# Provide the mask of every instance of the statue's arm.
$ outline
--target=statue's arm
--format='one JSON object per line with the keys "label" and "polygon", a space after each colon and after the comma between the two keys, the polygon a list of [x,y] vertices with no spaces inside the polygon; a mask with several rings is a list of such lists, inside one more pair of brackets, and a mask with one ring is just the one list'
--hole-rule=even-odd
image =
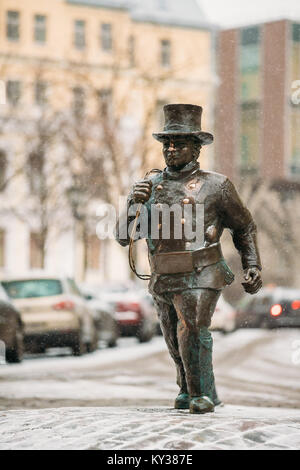
{"label": "statue's arm", "polygon": [[130,211],[130,209],[134,203],[133,199],[133,195],[131,191],[128,197],[126,206],[123,212],[119,216],[117,220],[114,232],[115,238],[121,246],[128,246],[130,241],[129,227],[130,223],[136,218],[133,216],[128,214]]}
{"label": "statue's arm", "polygon": [[257,228],[250,212],[242,202],[234,186],[230,180],[226,179],[221,188],[222,194],[222,199],[220,203],[220,207],[222,214],[223,226],[229,229],[232,235],[233,242],[240,255],[243,268],[245,270],[256,267],[259,271],[262,269],[259,251],[257,241]]}
{"label": "statue's arm", "polygon": [[125,246],[129,245],[131,232],[133,229],[134,221],[138,210],[140,213],[139,220],[139,230],[135,233],[131,233],[135,241],[148,236],[148,229],[150,222],[150,215],[151,211],[148,211],[147,202],[151,196],[152,186],[153,182],[149,179],[144,179],[135,183],[127,199],[127,207],[119,217],[116,223],[116,226],[114,231],[115,237],[121,246]]}

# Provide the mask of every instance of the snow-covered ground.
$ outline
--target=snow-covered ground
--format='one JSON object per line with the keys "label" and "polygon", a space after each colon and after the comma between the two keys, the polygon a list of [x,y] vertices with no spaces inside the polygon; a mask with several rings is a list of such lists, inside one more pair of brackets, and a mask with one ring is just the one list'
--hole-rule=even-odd
{"label": "snow-covered ground", "polygon": [[219,395],[225,404],[214,413],[202,416],[190,415],[188,411],[174,411],[173,402],[178,390],[175,380],[175,368],[168,354],[163,338],[159,336],[147,344],[139,344],[135,339],[121,339],[117,349],[101,349],[91,354],[80,357],[71,357],[67,351],[50,351],[47,356],[29,356],[22,364],[0,366],[0,448],[74,448],[124,449],[265,448],[300,448],[300,364],[298,351],[300,332],[297,328],[276,330],[239,330],[226,336],[214,332],[214,360],[216,381]]}
{"label": "snow-covered ground", "polygon": [[131,407],[69,408],[17,411],[5,411],[0,418],[0,449],[47,449],[58,450],[75,449],[106,450],[140,450],[144,449],[169,450],[189,450],[206,449],[215,450],[238,449],[300,449],[300,410],[284,410],[268,408],[239,407],[227,405],[222,408],[217,408],[216,412],[203,415],[192,415],[187,411],[180,411],[165,407]]}

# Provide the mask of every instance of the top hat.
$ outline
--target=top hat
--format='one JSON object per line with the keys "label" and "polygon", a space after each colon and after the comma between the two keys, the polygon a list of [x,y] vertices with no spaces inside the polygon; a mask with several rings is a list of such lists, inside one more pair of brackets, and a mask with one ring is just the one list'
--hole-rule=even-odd
{"label": "top hat", "polygon": [[165,125],[163,131],[159,133],[152,133],[153,137],[159,141],[164,141],[166,137],[175,136],[193,136],[199,140],[202,145],[206,145],[213,142],[213,134],[201,131],[201,125],[202,107],[200,106],[188,104],[169,104],[164,106]]}

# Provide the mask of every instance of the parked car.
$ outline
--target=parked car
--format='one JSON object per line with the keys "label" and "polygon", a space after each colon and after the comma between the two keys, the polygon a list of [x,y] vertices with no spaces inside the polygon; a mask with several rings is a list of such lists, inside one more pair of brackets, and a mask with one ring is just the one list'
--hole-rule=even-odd
{"label": "parked car", "polygon": [[219,299],[214,313],[212,317],[212,321],[211,323],[210,330],[216,331],[220,331],[226,333],[234,331],[236,327],[236,309],[226,302],[222,294]]}
{"label": "parked car", "polygon": [[12,303],[3,287],[0,284],[0,341],[4,342],[5,361],[11,363],[18,363],[22,361],[24,348],[23,324],[20,313]]}
{"label": "parked car", "polygon": [[251,327],[273,328],[278,327],[300,327],[300,290],[283,287],[267,287],[262,289],[255,297],[246,296],[242,299],[237,308],[237,324],[238,328]]}
{"label": "parked car", "polygon": [[114,309],[115,311],[115,317],[118,323],[120,330],[121,336],[136,336],[140,342],[145,342],[150,340],[154,335],[156,331],[157,317],[156,311],[153,307],[145,298],[145,290],[133,284],[119,283],[113,283],[95,287],[97,288],[99,298],[107,300]]}
{"label": "parked car", "polygon": [[115,317],[115,312],[113,307],[107,300],[99,298],[96,291],[93,289],[88,287],[84,286],[80,286],[80,290],[83,296],[87,302],[94,314],[94,319],[97,330],[98,336],[98,340],[106,343],[108,347],[115,347],[120,334],[119,330],[119,326],[117,321]]}
{"label": "parked car", "polygon": [[26,349],[32,352],[43,352],[49,347],[71,347],[74,355],[81,355],[86,351],[91,352],[97,348],[97,333],[94,323],[93,315],[86,302],[82,297],[73,279],[45,275],[6,279],[2,281],[2,285],[21,313],[22,320],[24,324],[24,339]]}
{"label": "parked car", "polygon": [[149,307],[152,311],[152,315],[154,319],[155,323],[155,334],[157,335],[161,335],[163,334],[161,328],[157,310],[155,306],[155,304],[152,295],[150,295],[148,291],[145,291],[144,295],[144,299],[149,305]]}

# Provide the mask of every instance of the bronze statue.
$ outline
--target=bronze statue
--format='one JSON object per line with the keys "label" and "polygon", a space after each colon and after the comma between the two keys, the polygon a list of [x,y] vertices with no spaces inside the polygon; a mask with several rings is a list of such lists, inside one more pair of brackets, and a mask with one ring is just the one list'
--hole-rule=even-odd
{"label": "bronze statue", "polygon": [[[174,204],[179,205],[182,211],[180,222],[183,228],[188,225],[196,227],[200,212],[195,211],[196,206],[203,209],[203,237],[190,240],[184,232],[181,237],[175,236],[175,221],[171,226],[169,238],[162,236],[163,224],[158,224],[159,236],[153,237],[150,230],[146,233],[151,271],[149,290],[153,296],[158,312],[164,337],[177,369],[177,382],[180,390],[175,402],[175,409],[189,409],[191,413],[203,413],[214,411],[214,407],[220,403],[216,390],[212,362],[212,337],[208,329],[219,297],[223,288],[233,282],[234,276],[223,257],[220,244],[220,238],[224,229],[230,229],[235,246],[241,257],[245,282],[242,283],[245,291],[251,294],[256,293],[262,286],[260,273],[261,265],[256,236],[256,226],[249,211],[243,204],[238,195],[234,186],[227,177],[217,173],[201,170],[198,162],[201,146],[213,143],[213,135],[201,130],[201,120],[202,110],[200,106],[185,104],[172,104],[164,106],[165,122],[164,131],[152,135],[163,144],[163,154],[167,166],[163,171],[155,174],[135,184],[128,198],[127,214],[121,216],[117,224],[116,237],[121,246],[129,245],[132,234],[127,230],[135,217],[128,210],[138,202],[146,208],[150,224],[153,216],[152,208],[170,207]],[[193,208],[186,217],[184,210],[188,204]],[[126,237],[120,237],[121,230],[126,226]]]}

